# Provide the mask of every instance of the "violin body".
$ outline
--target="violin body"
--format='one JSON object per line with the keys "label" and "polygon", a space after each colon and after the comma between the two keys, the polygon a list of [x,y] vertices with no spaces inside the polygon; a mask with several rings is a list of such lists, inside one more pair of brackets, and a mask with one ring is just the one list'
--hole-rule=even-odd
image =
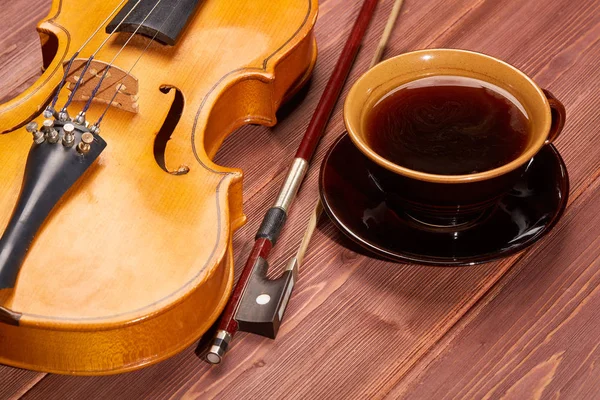
{"label": "violin body", "polygon": [[[47,372],[87,375],[111,374],[137,369],[170,357],[193,343],[215,322],[227,302],[233,282],[232,233],[246,221],[242,208],[242,171],[213,164],[211,160],[228,134],[245,124],[275,125],[275,112],[284,100],[308,79],[317,57],[313,30],[317,12],[317,0],[205,0],[200,3],[172,47],[138,34],[123,48],[131,33],[114,33],[94,57],[98,63],[108,63],[116,56],[112,77],[122,76],[135,64],[121,92],[104,117],[100,134],[108,146],[51,209],[29,246],[14,286],[0,289],[0,363]],[[74,0],[54,0],[49,16],[39,24],[45,71],[28,90],[0,107],[0,235],[9,224],[22,188],[27,158],[33,141],[23,126],[32,120],[43,121],[41,114],[62,79],[66,63],[121,2],[117,0],[91,0],[84,3]],[[68,107],[72,116],[81,109],[100,73],[95,63],[84,78],[80,96]],[[101,29],[81,51],[80,59],[87,59],[109,35]],[[106,97],[93,102],[86,115],[90,122],[98,118],[106,107]],[[67,87],[59,92],[58,106],[65,103],[70,93]],[[75,71],[69,79],[78,79]]]}

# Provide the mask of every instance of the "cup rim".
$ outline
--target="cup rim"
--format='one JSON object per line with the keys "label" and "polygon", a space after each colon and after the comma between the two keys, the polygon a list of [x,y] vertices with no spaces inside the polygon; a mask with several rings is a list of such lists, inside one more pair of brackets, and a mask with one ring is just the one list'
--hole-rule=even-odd
{"label": "cup rim", "polygon": [[[417,180],[438,183],[461,183],[474,182],[486,180],[506,174],[520,167],[533,158],[547,141],[547,136],[551,126],[551,109],[547,98],[540,87],[527,75],[515,67],[499,59],[482,53],[467,50],[438,48],[419,50],[405,53],[388,59],[378,64],[360,76],[350,89],[345,101],[343,113],[346,129],[354,145],[366,156],[379,165],[395,173]],[[360,127],[356,127],[350,117],[351,104],[355,99],[360,83],[388,65],[394,63],[397,59],[426,53],[454,53],[463,54],[470,57],[474,56],[484,58],[500,64],[524,78],[538,93],[546,109],[546,118],[542,125],[546,135],[539,135],[532,144],[518,157],[512,161],[499,167],[489,170],[472,174],[452,175],[433,174],[410,169],[394,163],[381,156],[371,149],[358,133]],[[381,80],[380,84],[384,84],[387,80]]]}

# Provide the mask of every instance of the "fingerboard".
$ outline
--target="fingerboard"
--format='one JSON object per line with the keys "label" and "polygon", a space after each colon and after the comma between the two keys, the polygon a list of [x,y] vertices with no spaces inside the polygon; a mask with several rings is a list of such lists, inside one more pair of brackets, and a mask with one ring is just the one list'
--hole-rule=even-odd
{"label": "fingerboard", "polygon": [[106,27],[106,33],[119,32],[135,32],[137,28],[137,33],[154,39],[161,43],[173,46],[176,42],[188,20],[195,11],[201,0],[162,0],[156,5],[159,0],[140,0],[136,7],[137,0],[130,0],[126,4]]}

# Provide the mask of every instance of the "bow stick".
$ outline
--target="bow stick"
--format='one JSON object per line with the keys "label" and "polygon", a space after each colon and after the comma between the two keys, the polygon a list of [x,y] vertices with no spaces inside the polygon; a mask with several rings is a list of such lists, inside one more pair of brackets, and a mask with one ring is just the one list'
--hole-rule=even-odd
{"label": "bow stick", "polygon": [[[374,56],[369,67],[369,69],[373,67],[380,62],[399,14],[404,1],[405,0],[396,0],[377,48]],[[291,261],[292,264],[294,259],[295,259],[299,266],[303,259],[313,234],[323,210],[322,204],[319,198],[317,198],[316,204],[311,214],[304,234],[300,245],[296,255]]]}
{"label": "bow stick", "polygon": [[[322,136],[349,73],[377,4],[377,0],[365,0],[349,37],[319,102],[303,138],[274,205],[268,210],[256,235],[254,245],[235,288],[220,320],[217,332],[205,360],[212,364],[220,363],[234,334],[240,330],[272,338],[276,336],[292,290],[297,280],[298,270],[315,227],[318,217],[313,213],[299,250],[295,257],[289,260],[281,277],[272,281],[267,278],[268,264],[266,260],[286,221],[288,211],[307,172],[309,163]],[[380,58],[403,0],[397,0],[377,50],[376,59]],[[318,202],[316,212],[321,207]]]}

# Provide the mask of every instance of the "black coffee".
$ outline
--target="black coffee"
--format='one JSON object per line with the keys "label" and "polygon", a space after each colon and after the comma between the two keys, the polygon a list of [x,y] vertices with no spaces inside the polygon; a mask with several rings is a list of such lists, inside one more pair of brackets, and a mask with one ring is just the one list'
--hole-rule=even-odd
{"label": "black coffee", "polygon": [[366,124],[367,142],[376,153],[394,163],[410,169],[428,173],[451,175],[471,174],[497,168],[517,158],[527,146],[529,123],[522,106],[506,92],[488,83],[469,78],[450,76],[442,76],[421,79],[400,87],[388,94],[377,103],[367,117]]}

